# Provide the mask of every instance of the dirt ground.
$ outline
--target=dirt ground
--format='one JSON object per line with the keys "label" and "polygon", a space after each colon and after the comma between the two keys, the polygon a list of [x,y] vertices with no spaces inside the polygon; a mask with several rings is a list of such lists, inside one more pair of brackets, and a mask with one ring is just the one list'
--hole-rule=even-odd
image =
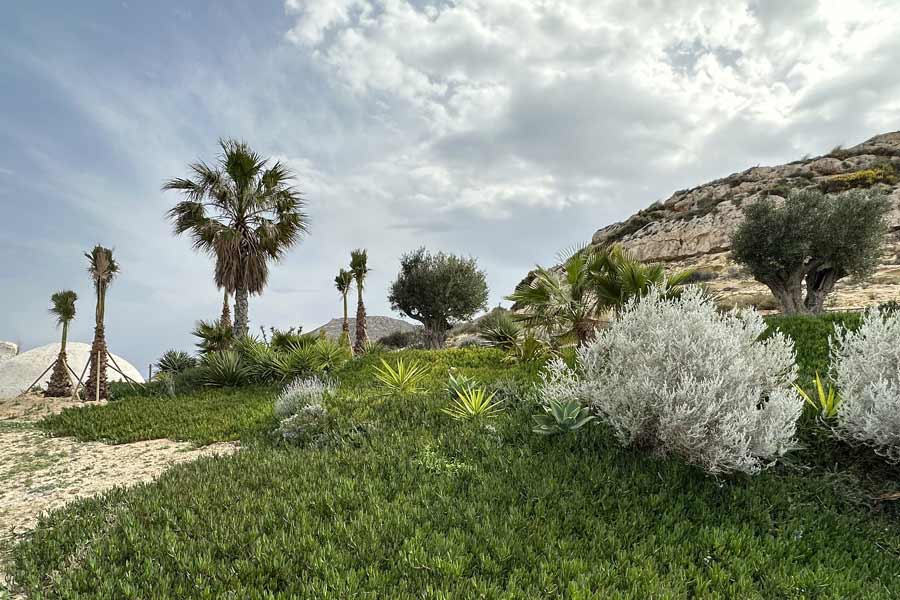
{"label": "dirt ground", "polygon": [[79,442],[73,438],[49,438],[35,427],[35,422],[44,416],[81,403],[68,400],[48,399],[37,396],[28,396],[12,400],[0,400],[0,531],[0,600],[4,598],[4,582],[3,563],[12,543],[35,525],[40,513],[61,507],[73,499],[96,495],[117,486],[126,486],[152,480],[172,465],[212,454],[227,454],[237,451],[237,443],[221,443],[198,448],[189,443],[166,440],[155,440],[119,445],[109,445],[97,442]]}

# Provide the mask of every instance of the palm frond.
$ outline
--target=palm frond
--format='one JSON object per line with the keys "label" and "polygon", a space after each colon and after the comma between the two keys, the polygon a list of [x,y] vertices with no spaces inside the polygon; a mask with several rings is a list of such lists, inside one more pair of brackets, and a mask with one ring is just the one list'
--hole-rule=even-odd
{"label": "palm frond", "polygon": [[77,299],[77,295],[75,291],[69,290],[65,290],[54,293],[51,297],[51,307],[49,310],[50,313],[57,317],[58,324],[61,325],[73,319],[76,314],[76,308],[75,304]]}

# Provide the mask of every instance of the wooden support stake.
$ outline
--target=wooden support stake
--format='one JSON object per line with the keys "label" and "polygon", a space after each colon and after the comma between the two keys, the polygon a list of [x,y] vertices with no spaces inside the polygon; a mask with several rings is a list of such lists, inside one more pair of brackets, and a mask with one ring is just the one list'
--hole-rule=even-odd
{"label": "wooden support stake", "polygon": [[25,388],[17,397],[20,397],[24,395],[34,387],[44,376],[48,372],[55,366],[55,360],[51,365],[46,368],[32,383],[32,384]]}

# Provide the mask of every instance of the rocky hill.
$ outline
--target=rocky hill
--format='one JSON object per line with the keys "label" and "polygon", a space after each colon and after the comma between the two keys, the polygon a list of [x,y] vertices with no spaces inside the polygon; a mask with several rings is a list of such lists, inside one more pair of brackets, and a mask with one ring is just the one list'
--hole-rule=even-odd
{"label": "rocky hill", "polygon": [[875,274],[865,282],[841,280],[827,303],[829,308],[856,308],[889,300],[900,300],[900,132],[882,134],[849,149],[837,148],[828,154],[779,166],[755,167],[697,187],[676,192],[669,198],[643,209],[625,221],[602,228],[594,234],[592,241],[595,246],[619,241],[643,260],[664,263],[673,268],[691,267],[697,270],[697,278],[704,281],[720,295],[724,304],[757,306],[762,309],[774,308],[777,304],[766,287],[757,283],[729,258],[729,238],[742,217],[742,205],[765,196],[785,197],[790,189],[816,187],[828,192],[863,187],[876,187],[888,194],[893,204],[890,220],[892,229],[883,258]]}
{"label": "rocky hill", "polygon": [[[416,329],[416,325],[396,318],[385,316],[369,315],[366,319],[367,331],[370,340],[376,341],[390,334],[397,332],[408,332]],[[318,335],[320,331],[324,331],[327,337],[337,340],[340,338],[342,326],[342,318],[334,318],[324,325],[310,332],[315,335]],[[351,340],[355,340],[356,331],[355,318],[350,318],[349,321]]]}

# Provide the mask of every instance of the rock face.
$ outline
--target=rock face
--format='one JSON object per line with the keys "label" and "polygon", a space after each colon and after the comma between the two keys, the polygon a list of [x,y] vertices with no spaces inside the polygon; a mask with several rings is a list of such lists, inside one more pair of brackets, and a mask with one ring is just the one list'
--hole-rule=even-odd
{"label": "rock face", "polygon": [[599,229],[591,241],[595,246],[617,241],[636,254],[641,260],[664,263],[673,268],[694,268],[702,280],[720,296],[724,304],[755,305],[762,309],[775,308],[775,301],[766,287],[757,283],[729,258],[729,242],[731,235],[742,218],[742,205],[766,196],[785,197],[791,189],[817,187],[827,192],[860,187],[879,188],[889,196],[893,207],[889,217],[891,231],[881,263],[872,277],[864,283],[847,279],[839,281],[826,304],[833,309],[856,308],[889,300],[900,300],[900,131],[880,135],[849,149],[836,149],[827,155],[778,166],[752,168],[691,189],[678,191],[665,201],[655,203],[624,221]]}
{"label": "rock face", "polygon": [[15,357],[18,353],[18,345],[12,342],[0,341],[0,362]]}
{"label": "rock face", "polygon": [[[415,330],[417,326],[405,321],[387,316],[367,316],[366,321],[369,340],[376,341],[390,334],[397,332],[407,332]],[[336,318],[309,333],[317,336],[320,331],[324,331],[326,336],[339,341],[342,329],[342,318]],[[351,317],[349,321],[351,342],[356,339],[356,319]]]}
{"label": "rock face", "polygon": [[[0,398],[12,398],[24,391],[46,368],[54,363],[59,352],[60,345],[56,343],[32,349],[0,363]],[[67,342],[67,359],[69,364],[76,373],[81,374],[88,360],[91,346],[88,344],[76,342]],[[145,381],[137,369],[127,361],[117,355],[113,355],[117,364],[129,377],[138,382]],[[113,369],[111,361],[106,374],[108,381],[124,381],[123,377]],[[36,385],[46,388],[52,373],[48,371]]]}

